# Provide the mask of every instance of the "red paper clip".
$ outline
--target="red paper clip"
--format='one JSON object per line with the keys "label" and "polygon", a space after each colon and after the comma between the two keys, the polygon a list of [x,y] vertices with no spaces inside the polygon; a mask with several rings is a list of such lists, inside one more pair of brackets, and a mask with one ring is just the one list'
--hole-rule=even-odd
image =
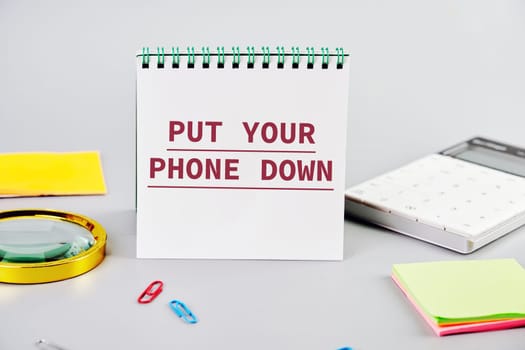
{"label": "red paper clip", "polygon": [[153,281],[141,294],[137,300],[139,303],[144,304],[149,303],[152,301],[162,292],[163,283],[164,282],[156,280],[158,281]]}

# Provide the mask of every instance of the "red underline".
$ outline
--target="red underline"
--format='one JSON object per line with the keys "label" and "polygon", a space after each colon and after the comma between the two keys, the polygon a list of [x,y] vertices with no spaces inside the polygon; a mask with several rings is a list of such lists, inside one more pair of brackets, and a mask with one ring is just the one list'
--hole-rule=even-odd
{"label": "red underline", "polygon": [[235,190],[276,190],[299,191],[334,191],[334,188],[323,188],[301,187],[256,187],[234,186],[176,186],[154,185],[148,185],[147,188],[161,188],[184,189],[225,189],[230,190],[228,189]]}
{"label": "red underline", "polygon": [[317,152],[316,151],[310,150],[272,150],[240,149],[200,149],[178,148],[169,148],[165,151],[177,151],[200,152],[220,152],[243,153],[300,153],[304,154],[308,153],[312,154]]}

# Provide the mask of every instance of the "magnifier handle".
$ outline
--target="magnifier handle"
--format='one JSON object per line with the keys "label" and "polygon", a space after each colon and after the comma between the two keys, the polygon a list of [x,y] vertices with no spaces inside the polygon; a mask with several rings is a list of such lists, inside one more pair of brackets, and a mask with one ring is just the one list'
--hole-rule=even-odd
{"label": "magnifier handle", "polygon": [[37,347],[43,350],[68,350],[56,344],[49,342],[44,339],[39,339],[35,344]]}

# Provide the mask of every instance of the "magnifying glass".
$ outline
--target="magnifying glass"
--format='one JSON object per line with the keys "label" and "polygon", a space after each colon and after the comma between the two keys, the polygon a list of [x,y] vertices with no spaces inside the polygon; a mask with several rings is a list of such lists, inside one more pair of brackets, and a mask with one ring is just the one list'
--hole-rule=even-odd
{"label": "magnifying glass", "polygon": [[21,209],[23,210],[0,211],[0,282],[25,284],[49,282],[62,280],[74,277],[84,273],[96,267],[105,257],[106,233],[100,224],[90,218],[77,214],[60,211],[39,209]]}

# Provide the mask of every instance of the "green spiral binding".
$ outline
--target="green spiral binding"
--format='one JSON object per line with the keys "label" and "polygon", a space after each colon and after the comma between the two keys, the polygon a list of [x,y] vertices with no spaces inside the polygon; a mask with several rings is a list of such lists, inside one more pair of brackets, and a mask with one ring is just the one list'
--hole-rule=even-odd
{"label": "green spiral binding", "polygon": [[270,51],[269,47],[262,47],[263,57],[263,66],[264,68],[268,68],[270,61]]}
{"label": "green spiral binding", "polygon": [[239,47],[232,47],[233,60],[233,64],[237,66],[240,64],[240,52]]}
{"label": "green spiral binding", "polygon": [[337,56],[337,68],[340,69],[343,67],[344,59],[344,53],[343,48],[336,48]]}
{"label": "green spiral binding", "polygon": [[205,68],[209,67],[210,59],[210,52],[209,47],[202,47],[203,63],[203,67]]}
{"label": "green spiral binding", "polygon": [[313,47],[307,47],[307,64],[309,69],[313,68],[315,55],[315,51]]}
{"label": "green spiral binding", "polygon": [[149,47],[144,48],[143,46],[142,51],[142,66],[145,67],[149,66]]}
{"label": "green spiral binding", "polygon": [[321,48],[322,54],[322,68],[328,68],[329,56],[329,49],[327,48]]}
{"label": "green spiral binding", "polygon": [[157,47],[157,66],[160,67],[164,67],[165,57],[165,52],[164,47],[161,48]]}
{"label": "green spiral binding", "polygon": [[195,52],[194,47],[187,47],[188,62],[188,66],[192,67],[194,66],[195,58]]}
{"label": "green spiral binding", "polygon": [[224,47],[217,47],[218,57],[218,65],[222,67],[224,66],[225,59],[224,52]]}
{"label": "green spiral binding", "polygon": [[180,58],[179,47],[176,48],[176,51],[174,47],[172,47],[172,65],[174,68],[178,68],[180,63]]}
{"label": "green spiral binding", "polygon": [[[242,54],[247,56],[247,60],[248,68],[253,68],[256,60],[255,56],[262,56],[262,68],[269,68],[272,54],[277,56],[277,68],[284,68],[285,60],[285,56],[291,56],[292,68],[299,68],[301,61],[301,56],[306,56],[307,69],[311,69],[315,66],[316,56],[314,47],[306,47],[306,54],[298,47],[292,47],[287,54],[283,46],[276,46],[276,53],[272,53],[268,46],[262,46],[261,50],[258,54],[253,46],[248,46],[245,53]],[[187,47],[187,53],[180,53],[179,47],[171,47],[172,65],[173,68],[179,68],[180,60],[180,55],[187,55],[187,60],[188,68],[194,68],[195,62],[195,56],[202,56],[202,68],[209,68],[211,61],[211,56],[216,54],[211,53],[210,47],[202,46],[202,53],[195,53],[195,47]],[[320,47],[321,54],[317,56],[321,56],[322,69],[329,69],[330,59],[332,55],[336,61],[336,69],[343,69],[345,62],[345,53],[342,47],[335,48],[336,53],[331,55],[328,47]],[[156,55],[158,68],[164,68],[166,55],[164,47],[157,47]],[[241,52],[239,47],[232,47],[232,53],[226,54],[233,56],[233,68],[239,68],[241,58]],[[149,47],[142,47],[142,68],[149,68],[151,54]],[[218,68],[224,68],[226,55],[224,47],[217,47]]]}
{"label": "green spiral binding", "polygon": [[247,47],[248,61],[247,67],[249,68],[253,68],[254,67],[255,59],[255,51],[253,46],[251,47]]}
{"label": "green spiral binding", "polygon": [[294,68],[298,68],[299,62],[300,52],[299,47],[292,47],[292,67]]}
{"label": "green spiral binding", "polygon": [[277,47],[278,62],[278,66],[282,67],[284,64],[284,58],[285,52],[284,47]]}

